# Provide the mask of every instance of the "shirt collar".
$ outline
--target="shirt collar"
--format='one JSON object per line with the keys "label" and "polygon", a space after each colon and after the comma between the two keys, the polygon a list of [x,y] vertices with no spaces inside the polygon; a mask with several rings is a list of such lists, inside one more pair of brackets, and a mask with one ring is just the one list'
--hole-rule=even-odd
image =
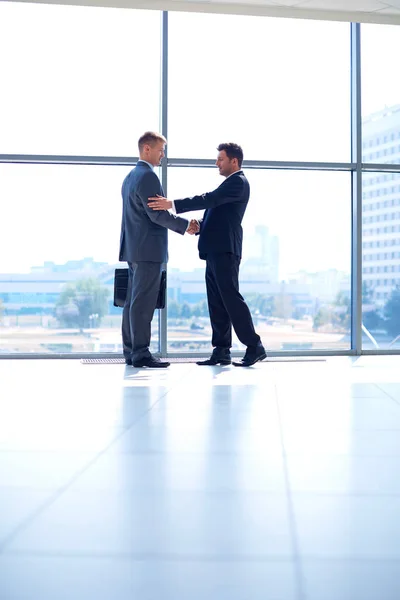
{"label": "shirt collar", "polygon": [[141,162],[147,164],[154,172],[154,166],[150,163],[142,159],[138,159],[140,160],[137,162]]}
{"label": "shirt collar", "polygon": [[242,174],[242,169],[239,169],[239,170],[232,173],[228,176],[225,178],[227,179],[233,175],[240,174]]}

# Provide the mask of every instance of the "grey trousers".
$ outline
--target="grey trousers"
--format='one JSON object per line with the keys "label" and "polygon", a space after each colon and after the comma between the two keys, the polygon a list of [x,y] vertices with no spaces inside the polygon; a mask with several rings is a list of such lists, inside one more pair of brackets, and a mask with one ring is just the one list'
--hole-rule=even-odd
{"label": "grey trousers", "polygon": [[157,301],[161,279],[162,263],[150,262],[144,262],[128,263],[129,271],[128,287],[126,300],[123,311],[122,324],[122,330],[123,352],[126,359],[137,360],[151,356],[149,349],[151,337],[151,325]]}

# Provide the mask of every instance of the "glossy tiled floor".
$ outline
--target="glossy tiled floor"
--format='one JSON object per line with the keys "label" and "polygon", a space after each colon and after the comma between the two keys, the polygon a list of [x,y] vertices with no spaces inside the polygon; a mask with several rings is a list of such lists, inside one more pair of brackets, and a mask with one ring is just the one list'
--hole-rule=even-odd
{"label": "glossy tiled floor", "polygon": [[400,596],[400,357],[364,357],[360,359],[340,358],[303,362],[266,362],[249,369],[198,367],[193,364],[175,364],[165,371],[136,370],[122,365],[83,365],[78,361],[0,361],[0,600],[398,600]]}

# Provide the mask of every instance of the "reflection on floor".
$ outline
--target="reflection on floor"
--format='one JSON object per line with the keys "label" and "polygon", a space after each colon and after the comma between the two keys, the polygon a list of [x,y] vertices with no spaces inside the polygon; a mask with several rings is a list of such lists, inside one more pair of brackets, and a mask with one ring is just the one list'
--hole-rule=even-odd
{"label": "reflection on floor", "polygon": [[0,361],[0,600],[338,600],[399,600],[400,588],[400,356],[352,358],[338,357],[320,361],[263,362],[250,369],[173,364],[167,371],[138,370],[118,364],[85,365],[73,360]]}

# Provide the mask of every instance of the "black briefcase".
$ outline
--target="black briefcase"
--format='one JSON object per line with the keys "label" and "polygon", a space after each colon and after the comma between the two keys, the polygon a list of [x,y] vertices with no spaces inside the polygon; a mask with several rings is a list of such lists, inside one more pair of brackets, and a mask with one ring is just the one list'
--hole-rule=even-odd
{"label": "black briefcase", "polygon": [[[119,307],[124,307],[127,293],[128,283],[128,275],[129,271],[126,267],[121,269],[115,269],[114,286],[114,306]],[[164,269],[161,274],[160,288],[157,300],[156,308],[161,309],[165,308],[166,288],[166,272]]]}

